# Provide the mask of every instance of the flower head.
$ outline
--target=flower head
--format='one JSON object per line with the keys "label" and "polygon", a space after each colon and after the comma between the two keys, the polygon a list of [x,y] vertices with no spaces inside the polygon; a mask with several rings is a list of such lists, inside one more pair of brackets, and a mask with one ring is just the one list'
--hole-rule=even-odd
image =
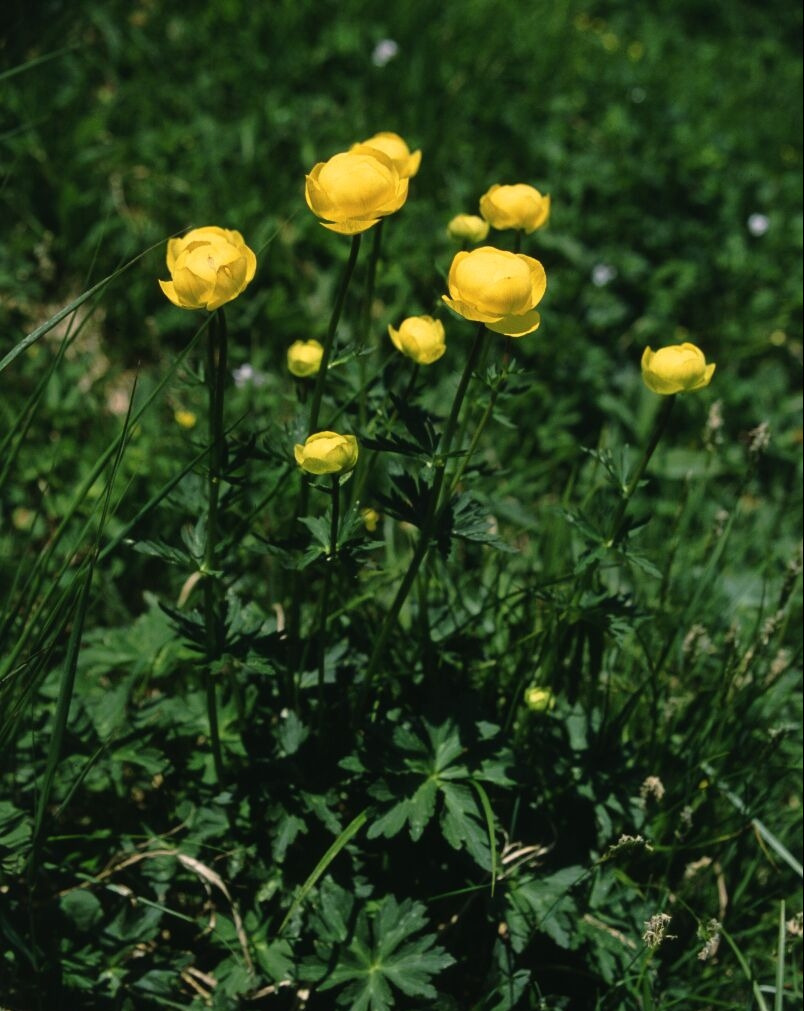
{"label": "flower head", "polygon": [[367,147],[380,151],[393,161],[401,179],[408,179],[416,175],[419,169],[421,160],[421,150],[411,152],[407,144],[402,137],[393,132],[379,132],[372,137],[355,146],[351,149]]}
{"label": "flower head", "polygon": [[546,291],[546,276],[542,264],[534,258],[485,246],[468,252],[464,251],[457,253],[452,262],[448,278],[449,296],[442,296],[447,305],[464,318],[484,323],[489,330],[511,337],[521,337],[537,329],[540,324],[540,315],[534,310]]}
{"label": "flower head", "polygon": [[662,348],[655,352],[649,347],[645,348],[641,362],[642,376],[645,383],[652,392],[664,395],[669,395],[696,390],[708,386],[716,367],[714,363],[707,364],[703,353],[696,345],[686,342],[679,345],[674,345]]}
{"label": "flower head", "polygon": [[309,436],[303,444],[295,444],[294,453],[296,462],[306,472],[316,475],[341,473],[353,469],[357,462],[358,454],[358,440],[352,435],[342,435],[329,431],[322,431]]}
{"label": "flower head", "polygon": [[429,316],[407,317],[400,325],[398,331],[389,325],[388,332],[395,347],[405,355],[420,365],[429,365],[441,358],[446,351],[444,323]]}
{"label": "flower head", "polygon": [[533,685],[526,689],[524,695],[524,700],[527,707],[533,711],[538,712],[543,712],[548,711],[554,708],[556,700],[553,692],[548,688]]}
{"label": "flower head", "polygon": [[321,219],[324,227],[341,234],[356,234],[367,230],[384,217],[398,210],[405,202],[408,191],[408,179],[401,176],[392,159],[378,148],[359,143],[349,151],[336,154],[326,162],[317,163],[306,177],[305,198],[310,209]]}
{"label": "flower head", "polygon": [[192,411],[184,409],[178,409],[174,411],[174,418],[179,427],[186,429],[192,429],[197,423],[197,415]]}
{"label": "flower head", "polygon": [[476,242],[482,241],[487,237],[490,227],[489,223],[477,215],[459,214],[452,218],[447,226],[447,232],[450,237],[461,241]]}
{"label": "flower head", "polygon": [[192,229],[184,237],[168,239],[167,248],[167,266],[171,276],[171,281],[158,281],[161,289],[170,301],[181,308],[214,310],[237,297],[255,276],[257,262],[255,254],[245,243],[240,232],[211,226]]}
{"label": "flower head", "polygon": [[366,507],[360,510],[360,514],[367,532],[371,533],[375,532],[381,518],[381,514],[371,507]]}
{"label": "flower head", "polygon": [[527,184],[501,185],[496,184],[492,186],[480,200],[480,213],[494,228],[501,229],[515,228],[524,230],[527,235],[546,224],[549,217],[550,207],[550,195],[543,195],[533,187]]}
{"label": "flower head", "polygon": [[324,349],[321,343],[314,339],[305,341],[297,340],[287,350],[287,366],[291,374],[299,378],[306,378],[314,376],[319,372]]}

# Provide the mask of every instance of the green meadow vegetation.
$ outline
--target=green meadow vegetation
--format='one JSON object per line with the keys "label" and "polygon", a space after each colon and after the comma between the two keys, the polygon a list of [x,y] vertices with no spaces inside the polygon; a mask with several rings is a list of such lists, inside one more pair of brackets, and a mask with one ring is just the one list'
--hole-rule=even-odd
{"label": "green meadow vegetation", "polygon": [[[183,5],[156,0],[11,0],[0,39],[0,1003],[1,1011],[147,1011],[160,1008],[301,1011],[794,1011],[802,1003],[802,11],[779,0],[609,2],[219,0]],[[450,221],[483,213],[462,236]]]}

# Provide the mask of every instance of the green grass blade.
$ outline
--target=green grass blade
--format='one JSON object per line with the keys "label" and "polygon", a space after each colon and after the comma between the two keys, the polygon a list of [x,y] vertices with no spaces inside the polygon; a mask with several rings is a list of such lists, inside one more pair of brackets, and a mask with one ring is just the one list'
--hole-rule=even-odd
{"label": "green grass blade", "polygon": [[786,912],[784,899],[780,904],[780,910],[775,982],[774,1011],[783,1011],[784,997],[784,976],[785,954],[786,924]]}
{"label": "green grass blade", "polygon": [[296,910],[330,864],[338,854],[360,830],[368,819],[369,808],[366,808],[344,829],[322,857],[301,887],[279,927],[277,933],[277,937],[281,936],[282,932]]}
{"label": "green grass blade", "polygon": [[88,607],[90,589],[94,567],[90,563],[85,569],[82,584],[79,593],[75,617],[71,632],[64,664],[53,728],[49,746],[46,767],[36,806],[31,852],[31,857],[34,864],[40,838],[44,816],[49,800],[58,763],[60,758],[63,739],[71,704],[83,627]]}
{"label": "green grass blade", "polygon": [[498,871],[498,857],[495,839],[495,821],[494,816],[487,793],[480,783],[474,780],[470,780],[471,784],[477,793],[484,813],[488,835],[491,859],[491,884],[490,893],[493,897]]}

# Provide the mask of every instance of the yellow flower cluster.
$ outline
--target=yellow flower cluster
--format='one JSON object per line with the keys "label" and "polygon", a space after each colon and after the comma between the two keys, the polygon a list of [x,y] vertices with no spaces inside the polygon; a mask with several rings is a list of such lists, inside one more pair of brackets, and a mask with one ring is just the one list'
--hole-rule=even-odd
{"label": "yellow flower cluster", "polygon": [[326,162],[317,163],[306,177],[305,196],[308,206],[327,229],[343,234],[356,234],[365,231],[402,207],[408,195],[408,180],[418,172],[421,156],[421,151],[411,153],[405,141],[395,133],[383,132],[335,155]]}
{"label": "yellow flower cluster", "polygon": [[[381,132],[313,166],[305,181],[306,203],[324,227],[341,234],[359,235],[402,207],[407,199],[409,182],[420,169],[421,151],[411,151],[404,139],[393,132]],[[546,272],[540,261],[530,256],[485,245],[455,254],[450,266],[444,303],[458,315],[508,337],[519,338],[536,330],[540,324],[538,306],[546,291]],[[171,280],[158,281],[166,297],[178,307],[213,311],[240,295],[255,276],[257,260],[238,231],[205,225],[167,243],[167,265]],[[484,242],[490,229],[514,229],[528,235],[548,224],[552,199],[527,183],[493,184],[479,200],[479,214],[458,214],[448,222],[448,236],[464,243]],[[654,392],[665,396],[702,389],[709,384],[715,369],[696,345],[687,342],[657,350],[645,348],[641,364],[644,383]],[[354,469],[359,452],[356,437],[322,430],[294,448],[296,463],[310,474],[336,474]],[[438,361],[446,352],[444,323],[428,315],[406,317],[397,328],[388,325],[389,337],[397,349],[420,366]],[[287,368],[293,376],[306,380],[319,374],[325,349],[318,340],[294,341],[287,352]],[[543,704],[544,689],[531,688],[525,701],[534,709]],[[177,424],[191,428],[190,412],[176,412]]]}

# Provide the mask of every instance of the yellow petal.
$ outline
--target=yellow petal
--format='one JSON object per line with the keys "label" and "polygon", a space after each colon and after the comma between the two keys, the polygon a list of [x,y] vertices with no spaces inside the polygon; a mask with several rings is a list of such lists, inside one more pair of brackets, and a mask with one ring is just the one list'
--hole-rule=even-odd
{"label": "yellow petal", "polygon": [[351,235],[366,231],[377,223],[381,219],[377,218],[372,220],[358,220],[354,219],[337,223],[319,222],[322,226],[334,232],[346,235]]}
{"label": "yellow petal", "polygon": [[540,325],[540,315],[535,309],[522,315],[505,317],[497,322],[486,322],[486,327],[492,331],[513,338],[520,338],[536,330]]}
{"label": "yellow petal", "polygon": [[159,280],[158,282],[162,291],[171,302],[178,307],[184,307],[182,303],[179,299],[175,291],[175,287],[173,281],[167,281]]}

